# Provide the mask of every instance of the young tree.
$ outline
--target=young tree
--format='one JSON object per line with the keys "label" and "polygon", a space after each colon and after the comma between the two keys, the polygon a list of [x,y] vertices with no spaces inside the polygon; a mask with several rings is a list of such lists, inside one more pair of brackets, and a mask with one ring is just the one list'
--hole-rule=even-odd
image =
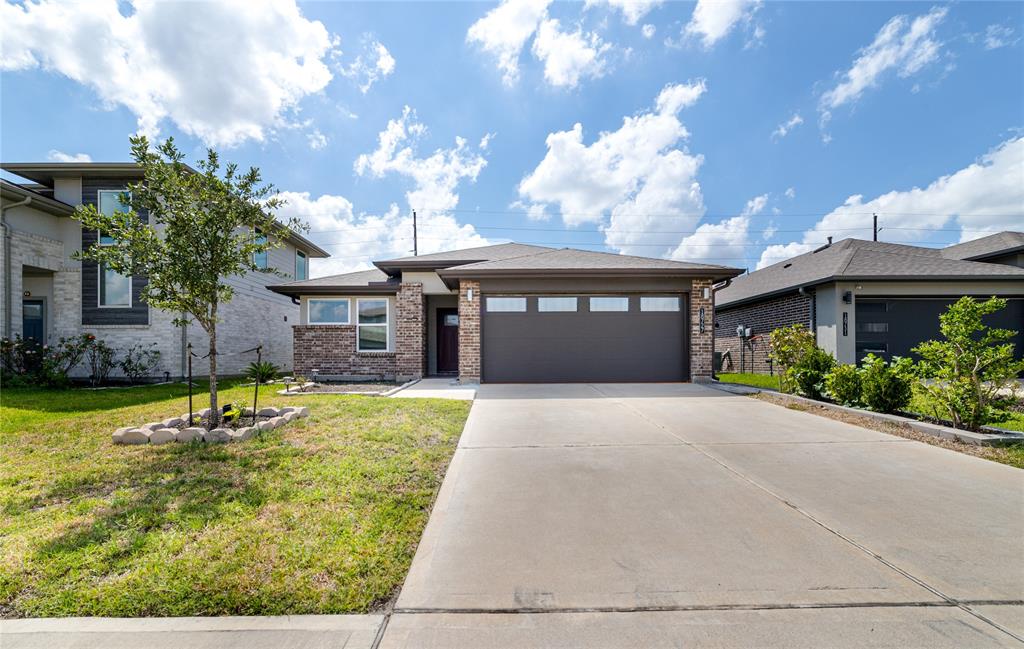
{"label": "young tree", "polygon": [[[272,185],[264,184],[257,167],[240,174],[236,164],[228,164],[222,169],[218,154],[211,148],[195,172],[183,162],[184,156],[170,137],[153,151],[144,135],[130,138],[132,156],[145,173],[142,182],[131,184],[121,198],[122,204],[130,205],[130,211],[104,215],[92,205],[78,207],[75,216],[85,228],[99,231],[113,239],[112,245],[93,246],[81,252],[80,258],[102,263],[119,274],[144,276],[149,279],[141,298],[150,306],[180,315],[174,319],[177,326],[184,326],[193,318],[209,336],[209,364],[211,428],[220,423],[217,395],[217,327],[219,306],[232,299],[233,291],[226,278],[252,271],[277,273],[257,266],[255,256],[281,244],[272,234],[306,227],[294,218],[282,223],[274,219],[273,210],[282,205]],[[139,212],[148,215],[148,222],[138,218]]]}
{"label": "young tree", "polygon": [[1011,341],[1017,331],[989,327],[983,323],[982,317],[1007,307],[1007,300],[994,297],[981,302],[969,296],[964,296],[954,303],[940,317],[940,330],[945,340],[923,342],[912,350],[922,357],[919,366],[922,375],[932,381],[923,385],[924,389],[942,409],[942,414],[950,418],[957,428],[976,429],[996,417],[1012,400],[1012,395],[1008,393],[1018,374],[1024,370],[1024,362],[1015,360],[1014,345]]}

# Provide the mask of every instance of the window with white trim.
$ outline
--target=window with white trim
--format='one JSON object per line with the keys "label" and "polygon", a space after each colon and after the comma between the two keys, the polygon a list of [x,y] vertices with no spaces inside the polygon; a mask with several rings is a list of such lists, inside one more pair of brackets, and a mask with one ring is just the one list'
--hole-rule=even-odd
{"label": "window with white trim", "polygon": [[643,312],[676,312],[680,311],[680,298],[677,296],[641,296],[640,301],[640,310]]}
{"label": "window with white trim", "polygon": [[626,296],[604,296],[602,297],[590,297],[589,302],[590,312],[628,312],[629,308],[629,298]]}
{"label": "window with white trim", "polygon": [[526,312],[527,306],[525,297],[486,297],[486,308],[488,312]]}
{"label": "window with white trim", "polygon": [[357,351],[387,351],[389,336],[389,313],[388,300],[383,298],[375,298],[371,299],[357,299]]}
{"label": "window with white trim", "polygon": [[538,297],[538,312],[577,312],[577,297],[557,296],[559,297]]}
{"label": "window with white trim", "polygon": [[304,280],[308,278],[308,260],[306,255],[303,251],[296,250],[295,265],[295,280]]}
{"label": "window with white trim", "polygon": [[[107,267],[101,262],[98,266],[98,306],[118,308],[131,307],[131,276],[122,275]],[[122,190],[98,190],[97,195],[97,208],[100,213],[110,216],[118,212],[125,213],[130,212],[130,206],[122,202],[122,195],[127,194]],[[115,244],[115,238],[98,231],[97,236],[98,245],[107,246]]]}
{"label": "window with white trim", "polygon": [[308,311],[308,324],[350,325],[350,300],[346,298],[310,298],[307,303]]}

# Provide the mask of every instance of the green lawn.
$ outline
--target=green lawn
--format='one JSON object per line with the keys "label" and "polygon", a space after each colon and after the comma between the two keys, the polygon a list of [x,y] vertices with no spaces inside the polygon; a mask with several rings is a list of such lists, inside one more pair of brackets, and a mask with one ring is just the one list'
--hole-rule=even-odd
{"label": "green lawn", "polygon": [[[177,415],[187,410],[184,387],[173,385],[129,389],[52,391],[4,389],[0,414],[0,616],[168,616],[361,612],[377,608],[394,594],[404,578],[469,409],[468,402],[317,395],[285,398],[261,394],[261,404],[307,404],[312,415],[250,441],[227,445],[114,446],[109,439],[113,428]],[[228,387],[221,400],[252,400],[251,388]]]}
{"label": "green lawn", "polygon": [[732,383],[746,385],[761,388],[780,389],[778,376],[749,373],[720,373],[716,376],[721,383]]}

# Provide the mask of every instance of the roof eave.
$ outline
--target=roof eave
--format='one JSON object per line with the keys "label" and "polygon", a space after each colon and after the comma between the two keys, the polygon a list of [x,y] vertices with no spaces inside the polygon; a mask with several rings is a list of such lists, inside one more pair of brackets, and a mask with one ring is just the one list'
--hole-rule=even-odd
{"label": "roof eave", "polygon": [[606,278],[629,277],[668,277],[709,278],[716,281],[732,278],[742,274],[744,270],[725,268],[697,268],[691,269],[647,268],[593,269],[469,269],[454,267],[454,268],[438,270],[438,274],[449,288],[460,279],[517,278],[531,279],[535,278],[566,277],[585,277]]}
{"label": "roof eave", "polygon": [[270,285],[266,287],[270,291],[296,298],[305,295],[338,295],[342,296],[355,295],[395,295],[399,289],[396,284],[375,286],[362,285],[352,286],[320,286],[306,287],[283,285]]}
{"label": "roof eave", "polygon": [[999,250],[986,252],[981,254],[975,255],[968,257],[960,258],[961,261],[982,261],[994,257],[998,257],[1020,252],[1024,252],[1024,245],[1018,245]]}
{"label": "roof eave", "polygon": [[400,261],[377,261],[372,264],[382,271],[390,275],[394,275],[404,271],[427,271],[448,268],[476,263],[480,263],[487,260],[478,259],[476,260],[422,260]]}
{"label": "roof eave", "polygon": [[11,196],[15,197],[14,203],[29,197],[32,201],[25,206],[43,211],[52,215],[59,216],[70,216],[74,214],[75,208],[67,203],[48,197],[26,188],[21,187],[16,184],[5,180],[2,184],[2,194],[6,197]]}

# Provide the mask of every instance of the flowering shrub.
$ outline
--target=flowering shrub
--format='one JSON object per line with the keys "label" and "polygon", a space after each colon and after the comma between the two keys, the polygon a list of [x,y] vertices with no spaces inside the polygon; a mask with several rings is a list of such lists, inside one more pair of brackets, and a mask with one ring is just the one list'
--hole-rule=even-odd
{"label": "flowering shrub", "polygon": [[33,339],[24,339],[17,335],[14,339],[0,339],[0,369],[6,385],[19,384],[57,387],[68,384],[68,373],[80,363],[89,346],[93,344],[94,336],[86,334],[65,338],[61,338],[57,344],[52,346],[40,343]]}
{"label": "flowering shrub", "polygon": [[160,351],[154,348],[156,344],[152,343],[148,348],[140,344],[129,347],[125,352],[124,358],[120,361],[119,366],[125,376],[133,384],[140,378],[149,374],[159,361]]}

